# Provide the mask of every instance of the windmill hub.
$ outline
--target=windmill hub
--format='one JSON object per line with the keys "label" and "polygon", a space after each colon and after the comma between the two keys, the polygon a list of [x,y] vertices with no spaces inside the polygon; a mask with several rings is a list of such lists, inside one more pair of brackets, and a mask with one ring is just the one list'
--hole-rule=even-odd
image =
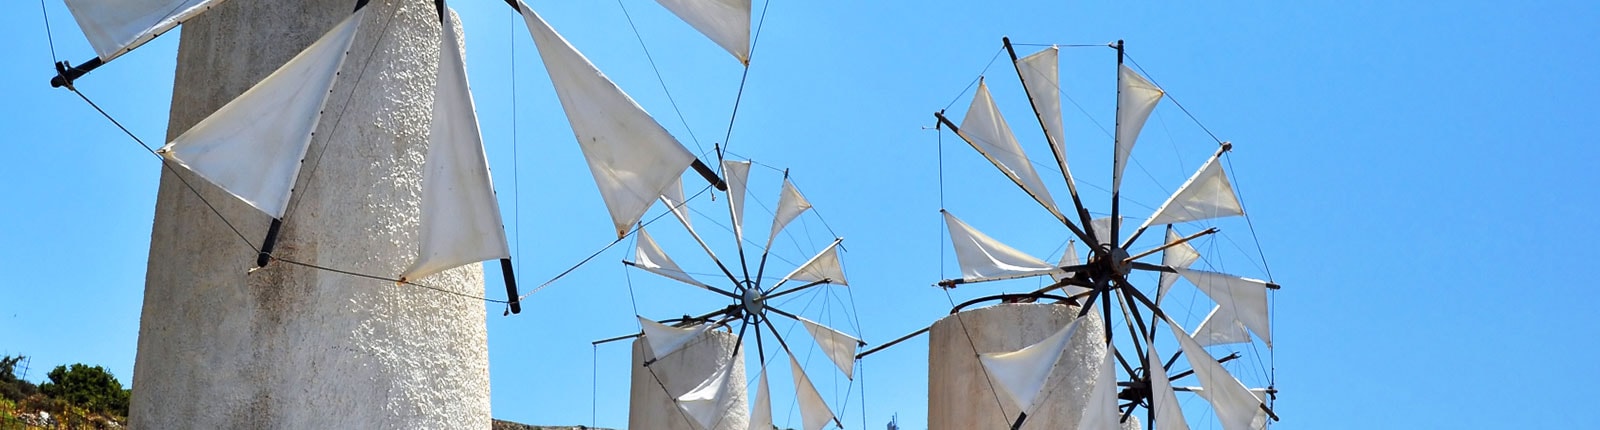
{"label": "windmill hub", "polygon": [[1109,254],[1109,265],[1113,271],[1125,277],[1131,272],[1131,262],[1128,260],[1129,254],[1126,249],[1114,247]]}
{"label": "windmill hub", "polygon": [[760,288],[751,287],[749,288],[743,288],[741,302],[744,311],[747,316],[760,316],[764,315],[765,305],[764,306],[765,295]]}

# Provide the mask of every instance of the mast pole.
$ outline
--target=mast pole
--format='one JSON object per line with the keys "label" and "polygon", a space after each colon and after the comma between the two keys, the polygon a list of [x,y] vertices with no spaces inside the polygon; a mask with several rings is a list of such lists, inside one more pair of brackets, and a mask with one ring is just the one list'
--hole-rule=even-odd
{"label": "mast pole", "polygon": [[[1121,135],[1120,130],[1120,121],[1122,82],[1121,73],[1125,56],[1124,49],[1124,41],[1119,38],[1114,47],[1117,53],[1117,63],[1118,69],[1117,78],[1118,88],[1117,93],[1118,97],[1116,109],[1118,114],[1116,118],[1113,154],[1114,162],[1113,169],[1114,175],[1122,173],[1116,171],[1116,152],[1115,147],[1120,144]],[[1115,246],[1118,242],[1120,230],[1120,182],[1114,177],[1114,185],[1112,190],[1110,227],[1111,231],[1109,238],[1111,246]]]}
{"label": "mast pole", "polygon": [[1083,204],[1076,188],[1075,183],[1064,157],[1064,142],[1056,142],[1046,125],[1045,119],[1034,103],[1034,97],[1023,79],[1022,66],[1012,44],[1008,37],[1002,37],[1003,44],[1010,57],[1019,78],[1024,84],[1024,89],[1034,113],[1047,140],[1052,149],[1052,154],[1055,159],[1067,185],[1076,210],[1084,229],[1092,236],[1093,230],[1088,211]]}

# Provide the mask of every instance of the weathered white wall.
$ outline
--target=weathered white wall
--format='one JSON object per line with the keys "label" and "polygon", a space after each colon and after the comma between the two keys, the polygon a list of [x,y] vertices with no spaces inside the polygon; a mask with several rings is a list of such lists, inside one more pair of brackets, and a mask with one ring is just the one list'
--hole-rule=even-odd
{"label": "weathered white wall", "polygon": [[[249,275],[255,253],[169,172],[163,172],[156,206],[129,417],[133,427],[145,429],[376,428],[490,428],[485,304],[428,290],[279,263]],[[395,276],[415,258],[422,165],[436,68],[439,21],[431,0],[372,1],[312,143],[311,156],[326,150],[318,168],[303,168],[276,254],[284,257],[358,272]],[[270,73],[352,12],[352,0],[228,1],[182,27],[168,137],[178,135]],[[194,175],[182,174],[252,242],[260,244],[269,219]],[[484,294],[481,268],[472,264],[419,282],[474,295]]]}
{"label": "weathered white wall", "polygon": [[681,349],[653,363],[647,368],[643,366],[649,345],[642,338],[633,341],[629,413],[629,429],[646,430],[700,430],[677,408],[673,395],[680,395],[694,389],[724,363],[734,359],[734,366],[729,377],[739,382],[730,385],[734,399],[727,414],[712,430],[746,430],[748,426],[748,402],[744,361],[744,352],[741,347],[737,356],[732,356],[739,338],[731,332],[712,330],[697,337]]}
{"label": "weathered white wall", "polygon": [[[1042,340],[1055,332],[1076,317],[1079,309],[1074,306],[1050,304],[1004,304],[965,311],[945,317],[932,326],[929,333],[929,389],[928,420],[930,430],[960,430],[1009,429],[1020,412],[1003,393],[992,390],[988,377],[977,358],[978,353],[1014,351]],[[1076,429],[1093,380],[1105,353],[1105,348],[1098,333],[1104,329],[1100,317],[1095,314],[1080,325],[1047,385],[1044,403],[1023,425],[1023,429]]]}

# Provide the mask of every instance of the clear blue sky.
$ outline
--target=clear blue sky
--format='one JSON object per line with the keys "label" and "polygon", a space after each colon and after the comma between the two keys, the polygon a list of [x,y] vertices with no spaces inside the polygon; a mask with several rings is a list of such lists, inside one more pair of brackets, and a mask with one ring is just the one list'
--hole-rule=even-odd
{"label": "clear blue sky", "polygon": [[[1586,273],[1593,259],[1597,125],[1592,112],[1600,54],[1600,7],[1584,1],[1522,6],[1499,2],[1330,2],[1323,4],[1240,2],[779,2],[767,16],[732,140],[733,153],[789,169],[823,217],[808,219],[812,242],[826,243],[819,221],[846,238],[846,263],[864,338],[875,345],[926,325],[948,311],[949,302],[928,284],[955,273],[940,221],[940,161],[930,113],[952,102],[998,50],[1001,35],[1026,43],[1101,43],[1124,38],[1134,59],[1212,131],[1237,145],[1230,162],[1280,291],[1275,297],[1280,428],[1573,428],[1600,418],[1586,403],[1598,380],[1586,364],[1600,331]],[[0,179],[0,353],[32,355],[32,380],[54,365],[78,362],[105,365],[126,382],[132,371],[159,164],[66,90],[48,88],[51,60],[38,4],[19,0],[0,13],[4,133],[9,159]],[[541,282],[609,242],[609,222],[521,21],[497,0],[457,3],[467,27],[469,68],[500,194],[521,249],[523,288]],[[495,416],[530,423],[573,424],[626,425],[627,349],[620,344],[590,348],[590,340],[636,331],[621,245],[528,300],[523,315],[503,319],[490,305],[491,376]],[[736,61],[650,1],[625,0],[700,145],[722,140],[740,71]],[[985,232],[1037,255],[1050,255],[1067,233],[954,136],[944,137],[944,205]],[[537,1],[532,6],[692,148],[617,3]],[[80,86],[154,146],[164,137],[177,40],[170,34],[88,76]],[[1090,114],[1067,105],[1069,156],[1081,181],[1106,186],[1110,142],[1089,120],[1110,123],[1110,49],[1063,49],[1064,85]],[[1128,198],[1153,207],[1209,153],[1214,144],[1168,103],[1153,116],[1129,169]],[[864,360],[866,423],[876,429],[897,412],[905,429],[925,427],[926,342],[919,338]],[[720,307],[724,300],[636,272],[630,276],[642,314],[661,318]],[[1001,60],[987,74],[1026,150],[1051,165],[1009,67]],[[1234,220],[1215,223],[1229,236],[1211,244],[1230,271],[1257,277],[1249,228]],[[59,0],[48,1],[59,54],[77,63],[92,53]],[[681,234],[658,233],[667,248],[694,271],[708,266]],[[777,181],[759,167],[752,197],[773,205]],[[955,300],[1035,286],[1024,282],[957,290]],[[860,384],[841,414],[852,429],[862,423]],[[518,159],[512,162],[511,65],[515,58]],[[1106,212],[1104,192],[1087,191],[1092,210]],[[1052,170],[1041,170],[1060,201],[1068,201]],[[768,214],[755,211],[747,228],[764,233]],[[777,394],[774,413],[783,421],[790,396]],[[807,366],[818,380],[829,369],[819,356]],[[965,94],[950,109],[957,119],[969,100]],[[1149,210],[1130,203],[1128,216],[1143,217]],[[676,230],[667,219],[652,231]]]}

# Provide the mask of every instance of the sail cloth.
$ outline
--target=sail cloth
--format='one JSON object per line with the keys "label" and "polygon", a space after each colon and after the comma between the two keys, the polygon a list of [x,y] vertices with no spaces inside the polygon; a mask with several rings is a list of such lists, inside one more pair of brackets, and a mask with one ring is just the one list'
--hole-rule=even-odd
{"label": "sail cloth", "polygon": [[631,265],[640,269],[691,285],[703,288],[710,288],[710,285],[700,282],[687,273],[667,255],[646,231],[641,227],[637,232],[637,241],[635,253],[635,260]]}
{"label": "sail cloth", "polygon": [[1121,430],[1121,414],[1117,405],[1118,388],[1116,384],[1115,351],[1114,345],[1107,345],[1107,349],[1103,360],[1096,374],[1084,412],[1077,428],[1081,430]]}
{"label": "sail cloth", "polygon": [[1243,209],[1220,164],[1218,156],[1213,156],[1164,203],[1159,207],[1145,225],[1169,224],[1224,217],[1243,215]]}
{"label": "sail cloth", "polygon": [[744,211],[744,204],[746,196],[749,170],[751,166],[751,161],[743,161],[725,160],[722,164],[725,181],[727,185],[728,201],[733,222],[733,227],[738,243],[743,243],[743,228],[742,223]]}
{"label": "sail cloth", "polygon": [[1108,216],[1107,217],[1097,218],[1090,221],[1093,229],[1093,236],[1103,245],[1110,245],[1114,241],[1111,236],[1112,222],[1112,218]]}
{"label": "sail cloth", "polygon": [[751,0],[656,0],[663,6],[737,58],[743,64],[749,65]]}
{"label": "sail cloth", "polygon": [[770,393],[765,365],[760,370],[757,392],[750,417],[748,430],[771,430],[776,428],[772,423]]}
{"label": "sail cloth", "polygon": [[677,405],[700,430],[713,430],[720,420],[725,417],[736,399],[732,394],[730,385],[737,382],[730,376],[733,366],[742,361],[728,360],[710,375],[695,388],[677,398]]}
{"label": "sail cloth", "polygon": [[[1166,248],[1163,252],[1162,266],[1175,268],[1189,268],[1200,256],[1196,249],[1186,242]],[[1159,285],[1157,300],[1158,303],[1163,300],[1170,288],[1179,277],[1176,273],[1161,272],[1158,279]],[[1166,233],[1166,244],[1172,244],[1184,238],[1169,226]]]}
{"label": "sail cloth", "polygon": [[552,28],[530,7],[520,0],[518,4],[598,187],[611,215],[618,237],[624,237],[666,188],[676,180],[694,159],[693,155],[627,95]]}
{"label": "sail cloth", "polygon": [[[1070,239],[1058,263],[1061,268],[1079,265],[1081,262],[1075,247],[1075,242]],[[1090,290],[1085,287],[1074,285],[1062,286],[1063,291],[1070,295],[1079,294]],[[1058,270],[1052,277],[1057,283],[1064,279],[1073,277],[1076,273],[1071,271]]]}
{"label": "sail cloth", "polygon": [[774,285],[773,290],[790,280],[804,282],[820,282],[825,280],[831,283],[848,286],[837,251],[842,239],[837,239],[827,247]]}
{"label": "sail cloth", "polygon": [[323,108],[365,12],[356,12],[264,79],[161,148],[158,153],[274,218],[282,217]]}
{"label": "sail cloth", "polygon": [[1224,307],[1219,305],[1214,308],[1201,323],[1191,336],[1202,346],[1209,346],[1250,342],[1248,329],[1239,320],[1232,307]]}
{"label": "sail cloth", "polygon": [[1065,170],[1067,165],[1064,148],[1065,142],[1060,97],[1058,47],[1052,46],[1033,54],[1017,60],[1016,64],[1023,85],[1041,122],[1050,145],[1065,174],[1070,178],[1070,171]]}
{"label": "sail cloth", "polygon": [[1132,149],[1148,117],[1164,94],[1162,90],[1125,65],[1119,65],[1117,126],[1114,158],[1113,193],[1119,192],[1123,172]]}
{"label": "sail cloth", "polygon": [[796,399],[801,411],[803,426],[801,430],[818,430],[826,426],[828,422],[834,420],[835,416],[793,355],[789,354],[794,384],[796,391]]}
{"label": "sail cloth", "polygon": [[1253,423],[1262,404],[1261,400],[1253,394],[1239,381],[1231,375],[1214,359],[1207,353],[1203,347],[1186,333],[1175,323],[1169,319],[1167,324],[1177,339],[1196,376],[1204,390],[1198,393],[1212,405],[1215,414],[1224,430],[1254,430]]}
{"label": "sail cloth", "polygon": [[1036,276],[1061,272],[1057,267],[1002,243],[973,228],[947,211],[942,210],[964,281],[971,282]]}
{"label": "sail cloth", "polygon": [[686,205],[686,200],[681,178],[681,176],[674,179],[672,183],[664,189],[662,195],[659,197],[666,206],[670,212],[674,214],[686,228],[692,232],[693,228],[688,217],[687,209],[681,206]]}
{"label": "sail cloth", "polygon": [[853,380],[853,371],[856,349],[861,341],[857,338],[802,317],[799,319],[819,346],[847,377]]}
{"label": "sail cloth", "polygon": [[121,55],[138,47],[193,17],[199,15],[226,0],[64,0],[101,62],[108,62]]}
{"label": "sail cloth", "polygon": [[769,239],[763,249],[769,249],[774,239],[787,225],[806,211],[813,207],[809,202],[786,177],[783,182],[777,209],[775,213]]}
{"label": "sail cloth", "polygon": [[656,360],[671,354],[680,349],[697,336],[711,328],[710,324],[702,324],[685,328],[674,327],[663,324],[641,317],[637,317],[641,325],[643,337],[650,348],[649,360]]}
{"label": "sail cloth", "polygon": [[461,42],[446,13],[440,45],[440,58],[426,161],[424,167],[419,236],[420,248],[418,259],[400,276],[400,280],[417,279],[454,267],[487,260],[511,258],[468,83]]}
{"label": "sail cloth", "polygon": [[[1153,341],[1146,350],[1149,367],[1150,382],[1152,393],[1152,408],[1154,412],[1155,425],[1154,430],[1189,430],[1182,411],[1163,365],[1162,358],[1157,352]],[[1169,321],[1169,326],[1177,326]]]}
{"label": "sail cloth", "polygon": [[1266,293],[1268,288],[1266,281],[1239,277],[1221,273],[1190,269],[1175,269],[1178,273],[1205,293],[1220,306],[1228,308],[1237,318],[1242,323],[1264,341],[1270,349],[1272,345]]}
{"label": "sail cloth", "polygon": [[1064,220],[1055,203],[996,106],[985,82],[980,78],[978,88],[959,129],[959,135],[1011,179],[1054,215]]}
{"label": "sail cloth", "polygon": [[985,370],[1007,396],[1024,414],[1033,415],[1045,396],[1045,387],[1062,356],[1082,318],[1076,318],[1051,335],[1040,341],[1016,351],[980,354],[979,359]]}

